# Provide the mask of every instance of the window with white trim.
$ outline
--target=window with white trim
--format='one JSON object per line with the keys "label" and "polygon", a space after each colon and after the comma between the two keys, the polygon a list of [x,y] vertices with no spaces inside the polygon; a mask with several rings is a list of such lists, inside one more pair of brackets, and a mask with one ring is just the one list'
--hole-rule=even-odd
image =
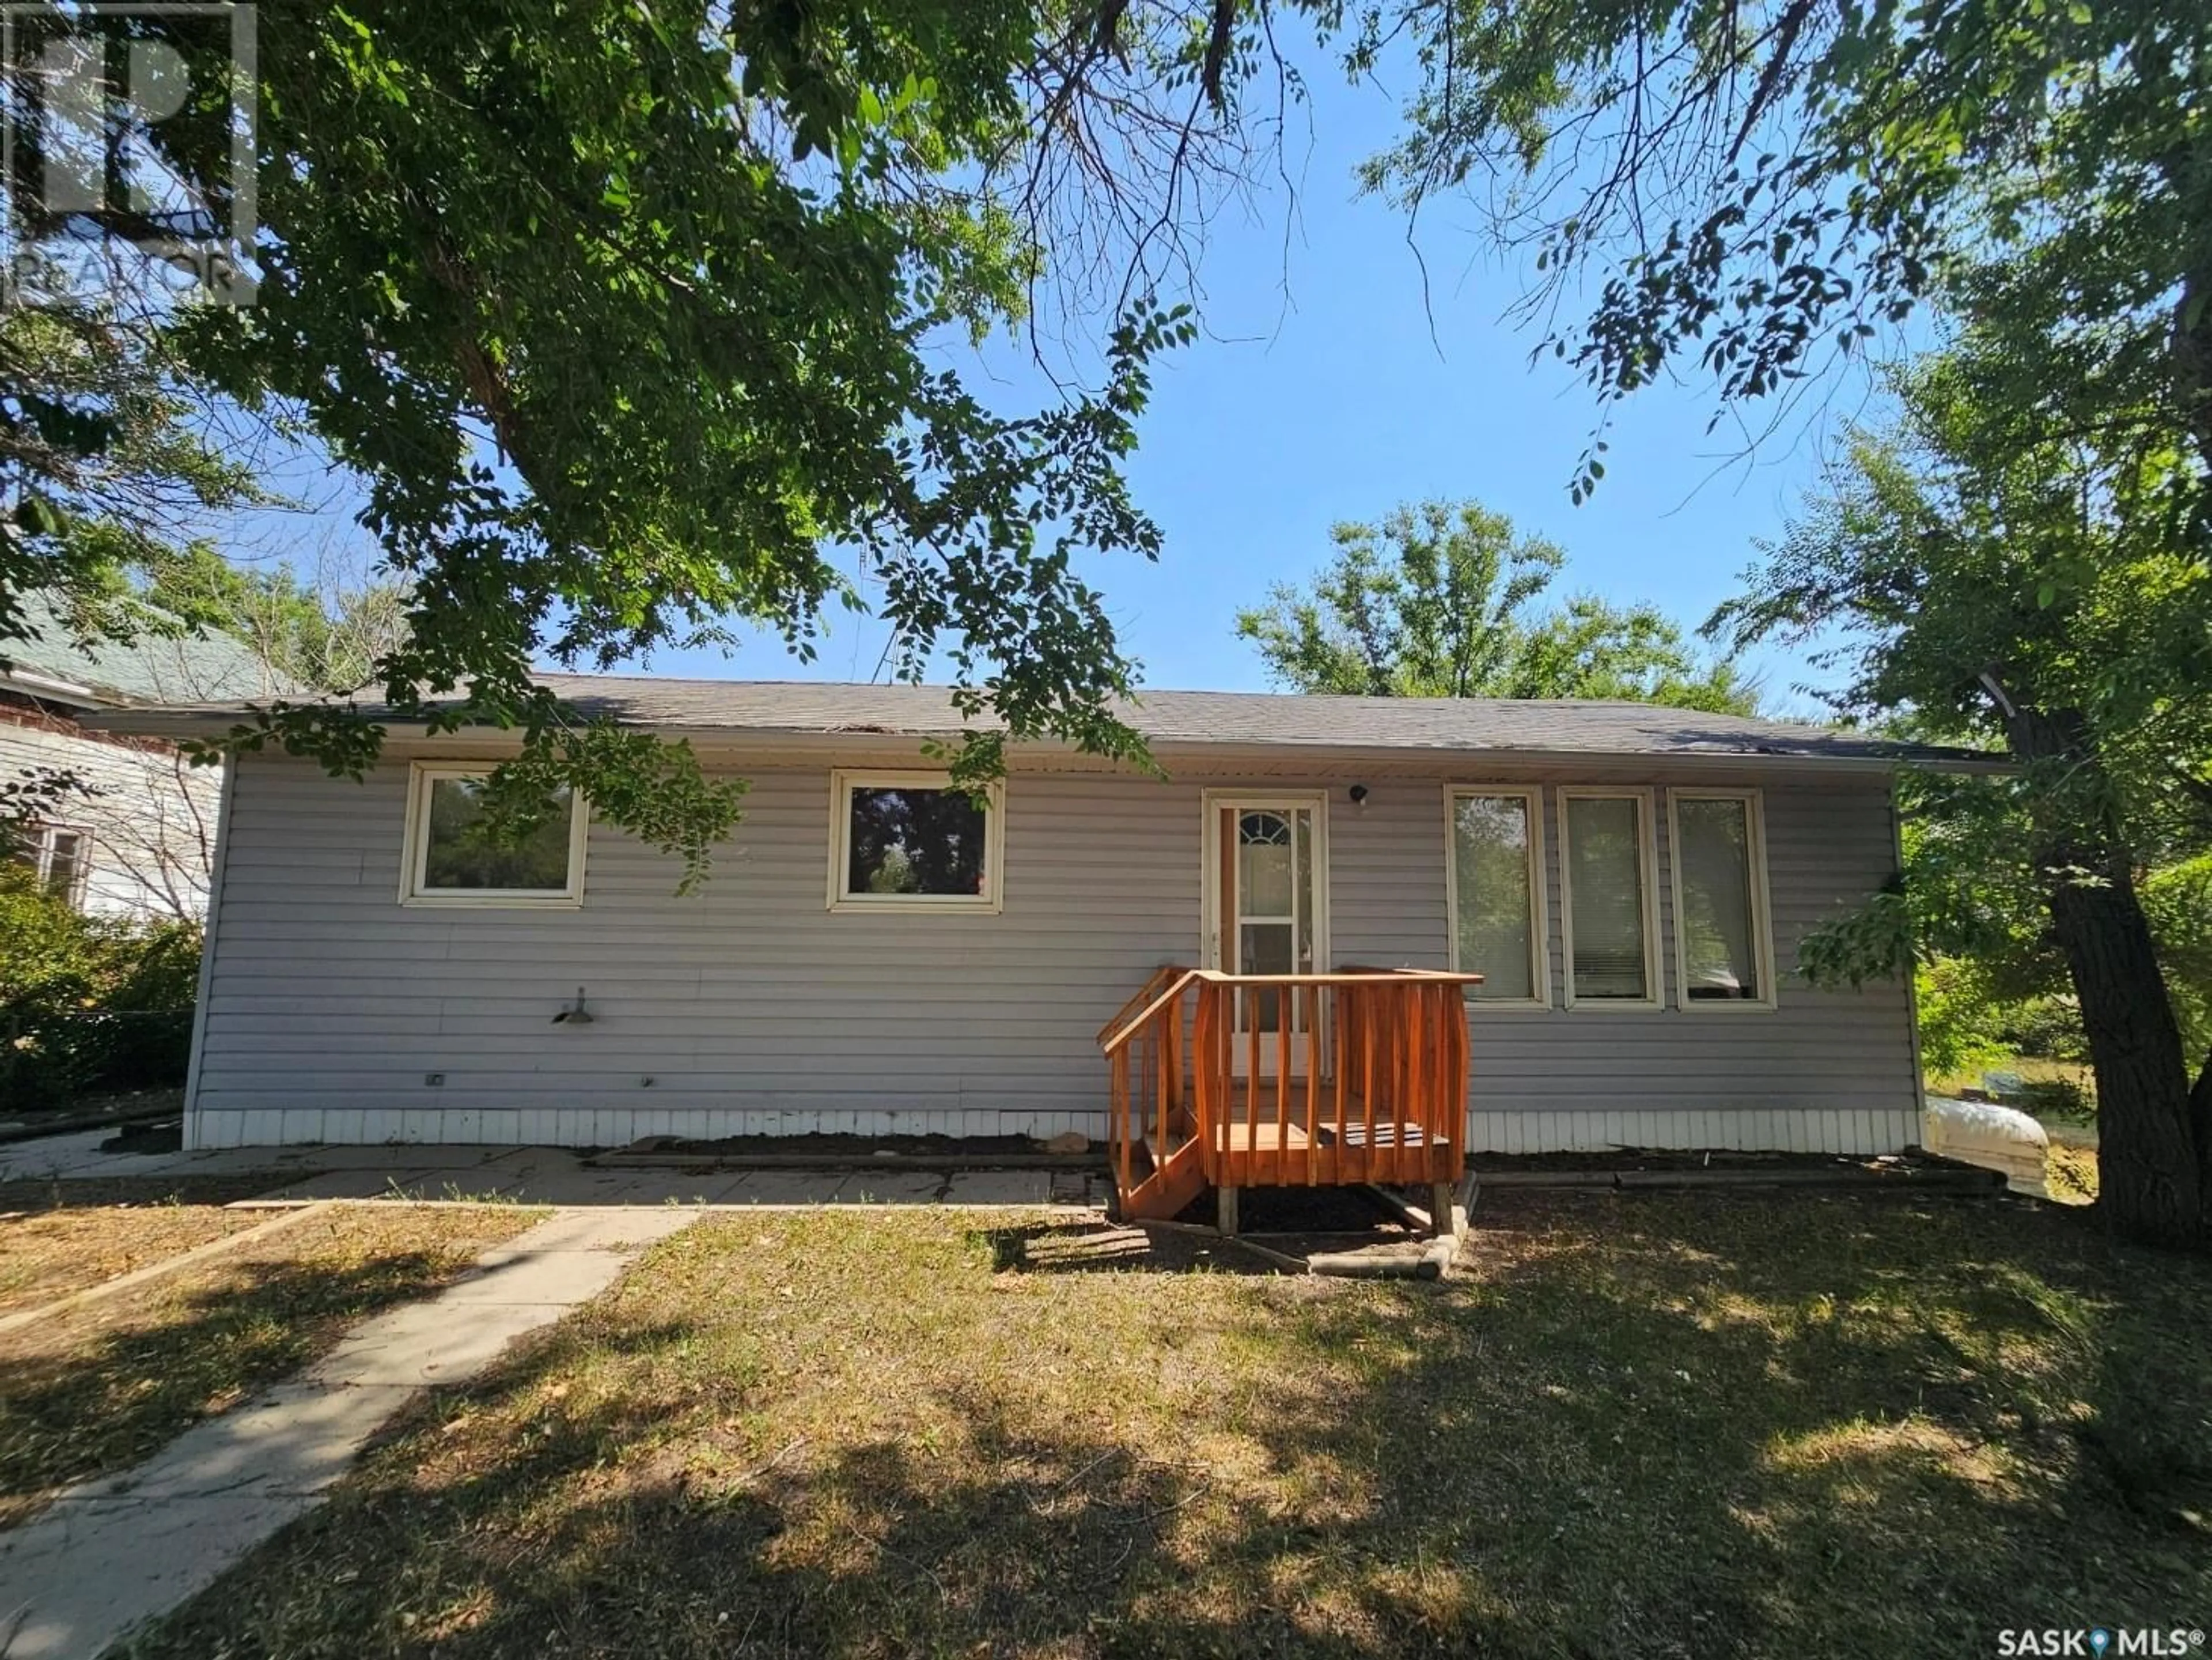
{"label": "window with white trim", "polygon": [[1655,1009],[1662,1005],[1654,901],[1656,863],[1650,791],[1564,787],[1559,790],[1563,933],[1567,956],[1565,982],[1567,1005]]}
{"label": "window with white trim", "polygon": [[1449,868],[1452,970],[1484,976],[1481,984],[1466,988],[1468,1000],[1486,1006],[1546,1007],[1550,1004],[1540,793],[1533,787],[1454,787],[1447,791],[1451,845]]}
{"label": "window with white trim", "polygon": [[838,771],[832,773],[832,826],[829,901],[832,910],[890,909],[999,910],[1003,843],[1001,791],[995,784],[979,795],[953,786],[944,773],[868,773]]}
{"label": "window with white trim", "polygon": [[481,794],[486,771],[481,764],[416,761],[410,768],[406,847],[401,893],[403,904],[573,908],[581,903],[587,810],[574,791],[564,786],[547,796],[546,814],[519,845],[494,841],[485,832]]}
{"label": "window with white trim", "polygon": [[33,873],[40,890],[75,908],[82,907],[90,862],[91,837],[82,830],[52,824],[29,824],[16,832],[13,857]]}
{"label": "window with white trim", "polygon": [[1669,790],[1671,862],[1679,997],[1684,1009],[1772,1008],[1775,1005],[1773,958],[1767,891],[1762,800],[1756,790]]}

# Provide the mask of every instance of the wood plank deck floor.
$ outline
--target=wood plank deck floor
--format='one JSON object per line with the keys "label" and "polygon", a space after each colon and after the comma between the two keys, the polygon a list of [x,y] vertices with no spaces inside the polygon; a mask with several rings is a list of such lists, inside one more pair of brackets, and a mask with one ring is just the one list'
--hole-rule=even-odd
{"label": "wood plank deck floor", "polygon": [[[1320,1126],[1318,1134],[1310,1138],[1302,1124],[1232,1122],[1224,1127],[1224,1140],[1230,1153],[1302,1151],[1309,1146],[1362,1148],[1370,1145],[1364,1119],[1346,1125],[1340,1137],[1334,1122]],[[1379,1119],[1374,1126],[1372,1145],[1379,1148],[1421,1146],[1428,1144],[1421,1125]]]}
{"label": "wood plank deck floor", "polygon": [[[1274,1085],[1264,1083],[1256,1093],[1241,1082],[1231,1093],[1227,1128],[1231,1151],[1303,1150],[1308,1144],[1306,1100],[1303,1080],[1294,1080],[1285,1127]],[[1316,1091],[1313,1142],[1319,1146],[1366,1146],[1369,1143],[1368,1107],[1360,1092],[1347,1089],[1340,1121],[1333,1079],[1323,1077]],[[1373,1123],[1373,1145],[1379,1147],[1425,1146],[1425,1130],[1418,1122],[1398,1119],[1385,1104],[1377,1102]],[[1280,1144],[1273,1138],[1285,1127],[1292,1140]]]}
{"label": "wood plank deck floor", "polygon": [[[1379,1101],[1370,1129],[1366,1104],[1358,1091],[1347,1090],[1340,1128],[1334,1079],[1324,1078],[1316,1091],[1315,1111],[1310,1128],[1303,1080],[1295,1080],[1287,1122],[1279,1117],[1279,1098],[1272,1081],[1255,1091],[1239,1082],[1215,1145],[1203,1150],[1206,1167],[1220,1185],[1304,1186],[1368,1183],[1422,1183],[1456,1175],[1455,1138],[1430,1136],[1419,1122],[1398,1118]],[[1171,1116],[1168,1144],[1171,1150],[1187,1146],[1197,1125],[1194,1114],[1188,1105]],[[1158,1164],[1156,1123],[1136,1137],[1137,1170],[1147,1173]]]}

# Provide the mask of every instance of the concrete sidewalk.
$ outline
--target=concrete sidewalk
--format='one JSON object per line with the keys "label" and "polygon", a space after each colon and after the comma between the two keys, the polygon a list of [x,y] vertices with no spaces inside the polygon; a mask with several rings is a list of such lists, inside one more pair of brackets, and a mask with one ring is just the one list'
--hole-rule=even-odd
{"label": "concrete sidewalk", "polygon": [[298,1379],[270,1389],[241,1408],[196,1426],[137,1468],[71,1488],[27,1525],[0,1535],[0,1655],[9,1660],[90,1660],[137,1625],[187,1599],[276,1529],[318,1505],[374,1432],[424,1387],[462,1381],[489,1365],[514,1338],[550,1323],[615,1281],[635,1250],[670,1236],[698,1219],[699,1210],[665,1207],[568,1210],[483,1256],[468,1277],[435,1296],[368,1320]]}
{"label": "concrete sidewalk", "polygon": [[538,1146],[402,1145],[243,1148],[194,1153],[101,1153],[98,1147],[112,1132],[93,1130],[0,1146],[0,1181],[92,1180],[121,1177],[179,1179],[267,1175],[266,1198],[291,1200],[406,1198],[421,1200],[491,1198],[564,1207],[691,1204],[776,1207],[882,1204],[994,1207],[1103,1206],[1109,1188],[1105,1172],[1034,1170],[916,1171],[885,1159],[883,1170],[690,1171],[672,1168],[592,1169],[572,1149]]}

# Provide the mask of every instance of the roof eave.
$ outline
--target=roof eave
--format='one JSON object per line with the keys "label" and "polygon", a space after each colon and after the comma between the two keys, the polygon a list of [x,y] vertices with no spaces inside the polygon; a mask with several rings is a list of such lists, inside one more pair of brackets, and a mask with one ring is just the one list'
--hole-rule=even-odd
{"label": "roof eave", "polygon": [[80,682],[48,675],[20,663],[0,672],[0,686],[47,702],[60,702],[94,709],[119,701],[121,694]]}
{"label": "roof eave", "polygon": [[[1897,754],[1709,749],[1613,749],[1527,745],[1352,745],[1312,742],[1258,745],[1184,740],[1154,743],[1155,756],[1184,755],[1222,760],[1281,756],[1291,751],[1338,761],[1408,762],[1426,757],[1442,759],[1473,757],[1548,764],[1589,761],[1707,764],[1740,770],[1752,769],[1889,771],[1909,766],[1931,770],[1996,774],[2015,770],[2014,764],[2003,757],[1910,753]],[[1010,753],[1022,753],[1021,746],[1010,746]]]}

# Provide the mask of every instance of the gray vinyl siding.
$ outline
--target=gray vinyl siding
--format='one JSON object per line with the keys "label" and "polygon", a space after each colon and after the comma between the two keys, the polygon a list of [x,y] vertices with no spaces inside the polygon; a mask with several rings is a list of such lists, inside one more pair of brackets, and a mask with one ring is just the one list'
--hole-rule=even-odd
{"label": "gray vinyl siding", "polygon": [[[1444,772],[1374,778],[1364,810],[1346,800],[1344,767],[1267,780],[1018,772],[1006,782],[1003,913],[832,914],[825,906],[831,794],[827,767],[753,771],[744,820],[702,892],[676,897],[677,864],[599,823],[591,827],[580,909],[417,909],[398,903],[407,775],[402,762],[354,785],[281,757],[243,761],[234,786],[191,1132],[198,1146],[301,1140],[622,1142],[644,1134],[920,1130],[972,1134],[1103,1128],[1104,1072],[1095,1034],[1157,964],[1199,961],[1203,788],[1329,788],[1332,957],[1338,962],[1440,967],[1446,962]],[[1746,1146],[1898,1144],[1915,1104],[1908,1005],[1900,988],[1824,994],[1785,980],[1775,1013],[1474,1011],[1473,1144],[1525,1148],[1623,1139]],[[1886,783],[1863,775],[1839,783],[1765,782],[1778,963],[1786,972],[1805,927],[1878,885],[1893,866]],[[1555,1001],[1559,973],[1557,835],[1547,834]],[[551,1024],[580,985],[594,1019],[582,1027]]]}
{"label": "gray vinyl siding", "polygon": [[[586,847],[585,904],[577,911],[410,908],[398,904],[406,769],[387,766],[361,787],[331,782],[304,766],[255,759],[241,768],[234,808],[198,1099],[204,1112],[327,1107],[380,1112],[531,1110],[671,1117],[733,1108],[755,1115],[763,1131],[846,1127],[853,1115],[898,1115],[897,1128],[997,1129],[1000,1114],[1043,1127],[1098,1110],[1102,1075],[1097,1029],[1160,962],[1191,956],[1199,902],[1198,794],[1109,777],[1018,778],[1007,786],[1003,914],[830,912],[825,906],[830,796],[826,769],[753,773],[742,827],[702,891],[677,897],[677,863],[595,822]],[[580,985],[594,1019],[580,1028],[550,1024]]]}

